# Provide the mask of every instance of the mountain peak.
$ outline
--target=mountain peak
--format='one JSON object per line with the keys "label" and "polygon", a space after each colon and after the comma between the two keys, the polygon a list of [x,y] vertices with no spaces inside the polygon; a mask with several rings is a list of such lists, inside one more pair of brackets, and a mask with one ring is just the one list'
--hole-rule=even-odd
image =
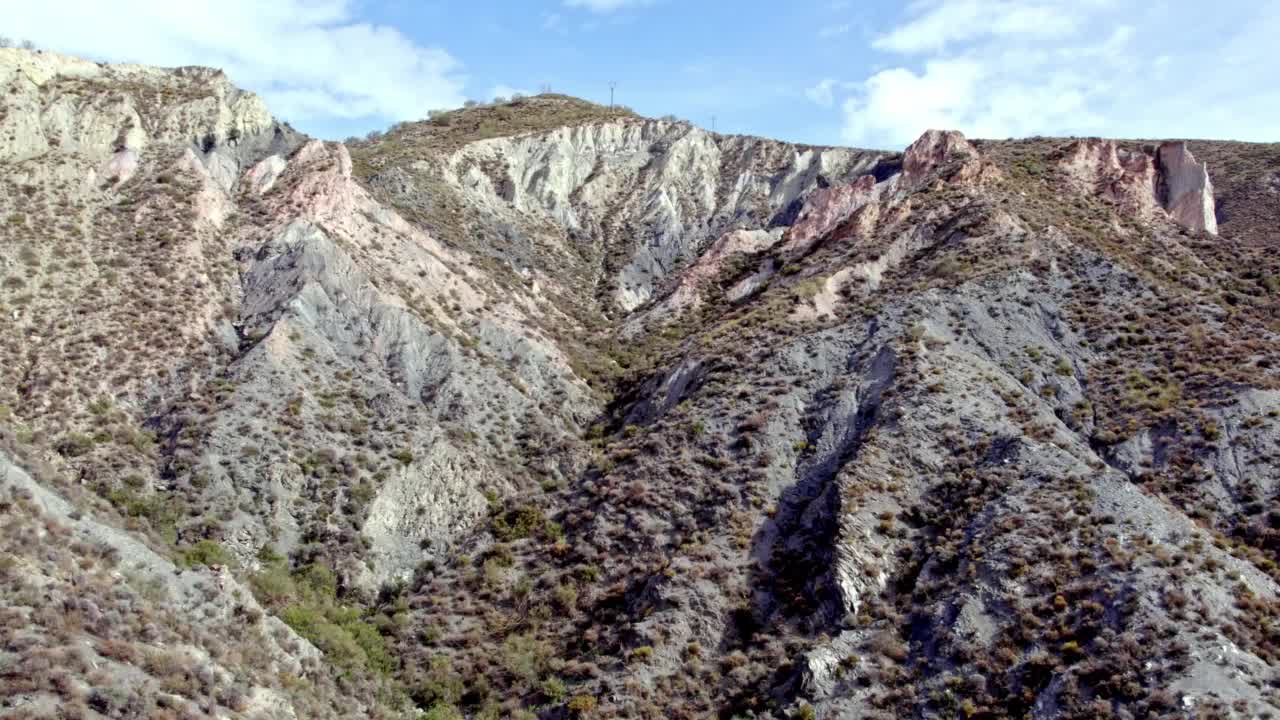
{"label": "mountain peak", "polygon": [[6,618],[0,709],[43,716],[541,718],[1260,717],[1276,712],[1280,575],[1274,498],[1280,490],[1280,207],[1280,146],[1065,138],[987,141],[931,129],[900,154],[726,135],[553,94],[459,109],[346,144],[304,138],[215,71],[104,65],[48,54],[0,49],[0,314],[8,324],[0,346],[0,614]]}
{"label": "mountain peak", "polygon": [[[440,147],[455,147],[469,142],[572,127],[588,123],[643,119],[630,109],[622,106],[610,107],[567,95],[546,93],[538,95],[517,97],[500,102],[477,103],[451,110],[433,111],[428,119],[396,124],[385,135],[373,134],[365,142],[383,142],[392,141],[409,143],[428,142]],[[358,140],[352,144],[361,145]]]}

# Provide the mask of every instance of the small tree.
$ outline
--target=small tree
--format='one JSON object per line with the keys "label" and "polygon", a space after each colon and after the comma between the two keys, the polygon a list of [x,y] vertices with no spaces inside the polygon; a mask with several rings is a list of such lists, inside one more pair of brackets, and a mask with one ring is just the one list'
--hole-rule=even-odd
{"label": "small tree", "polygon": [[14,46],[13,39],[7,36],[0,35],[0,48],[10,48]]}

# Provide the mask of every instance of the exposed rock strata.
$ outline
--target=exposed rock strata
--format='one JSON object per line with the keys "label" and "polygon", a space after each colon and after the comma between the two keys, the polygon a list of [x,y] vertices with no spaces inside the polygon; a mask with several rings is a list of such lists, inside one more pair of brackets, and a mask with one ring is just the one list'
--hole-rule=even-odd
{"label": "exposed rock strata", "polygon": [[[4,661],[22,663],[18,699],[49,715],[61,700],[124,715],[164,710],[249,717],[440,715],[561,718],[587,709],[611,717],[1259,717],[1276,712],[1277,527],[1268,503],[1279,493],[1280,417],[1275,254],[1236,241],[1226,219],[1220,243],[1180,229],[1215,231],[1210,171],[1178,143],[1152,148],[1095,140],[968,141],[957,132],[928,131],[902,155],[728,137],[552,95],[457,112],[349,146],[299,138],[213,71],[113,67],[4,49],[0,74],[15,99],[0,122],[0,304],[14,326],[0,356],[0,414],[34,479],[1,453],[4,564]],[[105,642],[106,603],[125,616],[126,647]],[[208,624],[251,638],[226,650]],[[117,593],[106,561],[124,557]],[[138,689],[125,703],[106,686]]]}
{"label": "exposed rock strata", "polygon": [[1153,151],[1120,148],[1115,141],[1094,138],[1077,141],[1065,151],[1058,164],[1073,188],[1079,192],[1096,195],[1116,204],[1143,222],[1149,222],[1157,212],[1166,215],[1180,226],[1216,235],[1218,231],[1212,184],[1206,164],[1197,162],[1184,142],[1165,142]]}
{"label": "exposed rock strata", "polygon": [[1158,149],[1158,160],[1161,173],[1162,204],[1176,223],[1188,228],[1218,234],[1212,183],[1209,177],[1207,165],[1196,160],[1183,142],[1163,143]]}

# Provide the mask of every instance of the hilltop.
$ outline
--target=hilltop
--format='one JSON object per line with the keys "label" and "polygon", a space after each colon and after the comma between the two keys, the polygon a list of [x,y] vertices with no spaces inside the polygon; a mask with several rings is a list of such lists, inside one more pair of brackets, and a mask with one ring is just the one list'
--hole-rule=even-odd
{"label": "hilltop", "polygon": [[0,48],[0,311],[10,325],[0,348],[1,708],[29,717],[830,718],[1254,718],[1279,714],[1280,516],[1274,510],[1280,461],[1280,146],[1220,142],[1046,138],[980,141],[930,130],[902,153],[736,137],[553,94],[460,109],[344,144],[305,138],[216,70],[103,65],[49,53]]}

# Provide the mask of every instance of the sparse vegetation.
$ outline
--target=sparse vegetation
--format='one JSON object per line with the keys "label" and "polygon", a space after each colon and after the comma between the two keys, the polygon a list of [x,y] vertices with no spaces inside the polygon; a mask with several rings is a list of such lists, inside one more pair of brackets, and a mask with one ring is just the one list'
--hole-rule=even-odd
{"label": "sparse vegetation", "polygon": [[[553,169],[512,165],[503,137],[539,156],[538,132],[605,122],[641,129],[636,115],[553,94],[474,104],[348,142],[354,186],[334,145],[293,152],[269,191],[237,186],[215,224],[201,178],[175,159],[231,140],[211,131],[167,142],[160,127],[213,97],[207,71],[180,69],[169,80],[56,78],[36,98],[134,107],[150,141],[134,176],[89,190],[39,171],[39,158],[0,183],[0,306],[14,327],[0,357],[0,448],[66,501],[0,488],[0,609],[10,663],[0,695],[37,699],[72,716],[236,716],[278,702],[298,717],[554,718],[575,717],[1025,717],[1051,706],[1061,718],[1159,717],[1180,711],[1179,680],[1231,646],[1232,672],[1212,677],[1238,717],[1264,717],[1278,699],[1265,669],[1280,660],[1276,490],[1280,260],[1274,252],[1273,147],[1194,142],[1196,152],[1233,174],[1220,180],[1223,237],[1210,238],[1071,183],[1062,164],[1074,140],[977,142],[978,158],[944,158],[924,177],[842,215],[802,249],[786,248],[816,193],[854,183],[839,167],[885,176],[904,164],[894,153],[818,158],[824,150],[645,124],[635,145],[562,169],[573,185],[544,206],[525,180]],[[767,230],[745,249],[700,267],[707,248],[732,229]],[[1194,712],[1226,717],[1225,705],[1202,694]],[[774,207],[774,187],[802,193],[792,207]],[[1117,152],[1138,165],[1149,148],[1123,142]],[[283,126],[270,128],[273,147],[293,143]],[[255,138],[236,137],[238,151],[252,156]]]}

